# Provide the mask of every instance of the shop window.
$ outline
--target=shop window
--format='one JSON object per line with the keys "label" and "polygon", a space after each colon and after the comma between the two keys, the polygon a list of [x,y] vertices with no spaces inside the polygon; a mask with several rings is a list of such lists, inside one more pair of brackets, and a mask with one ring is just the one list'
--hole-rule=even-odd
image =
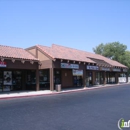
{"label": "shop window", "polygon": [[50,89],[50,80],[49,69],[45,69],[47,70],[40,70],[39,72],[40,86],[41,91],[42,90],[46,89]]}
{"label": "shop window", "polygon": [[92,84],[92,72],[87,72],[86,75],[86,86],[91,86]]}
{"label": "shop window", "polygon": [[1,70],[0,73],[0,92],[3,91],[3,74]]}
{"label": "shop window", "polygon": [[61,84],[61,71],[59,70],[55,70],[54,73],[54,84]]}
{"label": "shop window", "polygon": [[82,76],[73,76],[74,86],[77,87],[81,87],[82,85]]}
{"label": "shop window", "polygon": [[11,90],[21,90],[22,88],[22,72],[20,71],[13,71],[12,76],[12,85]]}
{"label": "shop window", "polygon": [[96,85],[103,84],[104,82],[103,73],[101,72],[96,72],[96,82],[95,80],[96,84],[95,82]]}
{"label": "shop window", "polygon": [[121,73],[120,75],[119,73],[119,77],[126,77],[126,74],[125,73]]}
{"label": "shop window", "polygon": [[106,74],[107,78],[107,82],[108,84],[112,84],[116,82],[115,79],[115,73],[110,72]]}
{"label": "shop window", "polygon": [[99,85],[100,83],[100,72],[96,72],[96,83],[94,84]]}
{"label": "shop window", "polygon": [[26,79],[27,89],[30,90],[35,90],[36,86],[36,71],[34,70],[29,70],[31,71],[27,71],[27,81]]}

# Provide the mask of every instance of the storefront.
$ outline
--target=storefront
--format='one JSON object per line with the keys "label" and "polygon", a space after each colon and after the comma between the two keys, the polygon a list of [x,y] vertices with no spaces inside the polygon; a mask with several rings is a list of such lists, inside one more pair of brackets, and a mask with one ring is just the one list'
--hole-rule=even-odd
{"label": "storefront", "polygon": [[10,47],[8,46],[2,46],[1,44],[0,49],[0,91],[2,92],[9,91],[13,91],[30,90],[39,90],[39,76],[38,74],[39,60],[33,56],[25,50],[21,48]]}
{"label": "storefront", "polygon": [[83,71],[84,70],[80,69],[80,65],[79,64],[67,63],[60,63],[61,65],[61,71],[62,75],[61,73],[62,77],[61,75],[62,82],[61,80],[62,88],[67,87],[79,87],[83,86]]}
{"label": "storefront", "polygon": [[43,70],[39,70],[39,80],[40,90],[49,90],[50,88],[50,76],[49,69],[45,69]]}
{"label": "storefront", "polygon": [[[38,68],[34,68],[38,65],[38,63],[34,63],[34,65],[30,65],[32,64],[28,62],[24,63],[25,64],[21,63],[21,67],[20,69],[19,62],[21,61],[16,61],[16,63],[13,63],[13,68],[11,67],[11,63],[12,64],[10,60],[5,60],[4,64],[6,64],[6,66],[4,67],[1,66],[0,69],[0,91],[2,92],[7,91],[11,91],[28,90],[36,90],[36,69]],[[25,65],[34,66],[32,67],[28,67]],[[14,67],[17,66],[16,68]],[[16,69],[17,68],[19,69]]]}
{"label": "storefront", "polygon": [[84,87],[88,86],[109,84],[118,83],[118,79],[119,75],[120,74],[122,69],[126,69],[127,72],[127,67],[123,65],[118,62],[112,60],[102,56],[90,53],[89,53],[75,49],[70,48],[57,45],[53,45],[50,47],[43,46],[41,45],[31,47],[26,50],[31,53],[39,59],[42,64],[39,68],[40,72],[40,89],[45,89],[46,87],[52,91],[54,90],[57,84],[61,84],[62,89],[63,88],[70,88],[84,86]]}
{"label": "storefront", "polygon": [[87,65],[86,68],[87,69],[86,72],[86,80],[87,78],[86,86],[91,86],[96,84],[100,84],[100,77],[99,73],[100,75],[99,71],[99,67],[97,66],[91,65]]}

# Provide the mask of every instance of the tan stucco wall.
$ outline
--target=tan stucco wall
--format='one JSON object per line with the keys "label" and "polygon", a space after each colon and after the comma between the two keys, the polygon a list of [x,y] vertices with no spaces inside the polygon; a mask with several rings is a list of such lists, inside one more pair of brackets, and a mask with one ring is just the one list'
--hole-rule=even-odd
{"label": "tan stucco wall", "polygon": [[38,58],[40,61],[51,60],[49,58],[39,51],[38,52]]}
{"label": "tan stucco wall", "polygon": [[29,52],[35,56],[36,56],[36,49],[35,48],[33,49],[28,50]]}

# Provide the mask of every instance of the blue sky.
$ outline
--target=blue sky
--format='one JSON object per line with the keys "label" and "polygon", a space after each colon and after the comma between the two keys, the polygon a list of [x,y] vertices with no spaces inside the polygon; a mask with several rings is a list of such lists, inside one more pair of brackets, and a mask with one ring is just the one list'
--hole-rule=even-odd
{"label": "blue sky", "polygon": [[53,43],[74,48],[87,51],[92,52],[92,48],[100,44],[101,43],[105,43],[117,41],[126,45],[130,51],[130,0],[0,0],[0,44],[25,48],[38,44],[49,46]]}

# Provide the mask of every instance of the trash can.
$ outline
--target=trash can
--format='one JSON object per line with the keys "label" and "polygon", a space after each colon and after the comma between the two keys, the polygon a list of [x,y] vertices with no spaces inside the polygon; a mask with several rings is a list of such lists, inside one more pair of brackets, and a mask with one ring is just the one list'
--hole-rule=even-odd
{"label": "trash can", "polygon": [[61,91],[61,84],[57,84],[56,87],[56,91],[59,92]]}

